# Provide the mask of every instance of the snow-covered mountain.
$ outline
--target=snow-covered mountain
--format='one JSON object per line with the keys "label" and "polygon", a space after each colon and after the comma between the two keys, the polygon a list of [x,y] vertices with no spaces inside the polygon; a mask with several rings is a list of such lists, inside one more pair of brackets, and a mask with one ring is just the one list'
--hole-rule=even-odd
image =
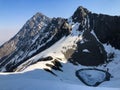
{"label": "snow-covered mountain", "polygon": [[[49,79],[66,83],[72,84],[83,85],[94,86],[98,86],[113,87],[120,88],[120,58],[119,60],[120,54],[120,16],[112,16],[100,14],[96,14],[91,12],[80,5],[71,17],[67,19],[63,18],[50,18],[40,13],[35,14],[31,19],[26,22],[26,23],[16,35],[10,40],[4,44],[0,48],[0,71],[3,72],[15,72],[16,78],[20,78],[24,76],[24,78],[28,76],[29,77],[36,78],[40,80],[49,80]],[[0,79],[7,78],[12,75],[5,76],[1,72]],[[23,74],[20,77],[19,74]],[[31,76],[28,75],[31,74]]]}

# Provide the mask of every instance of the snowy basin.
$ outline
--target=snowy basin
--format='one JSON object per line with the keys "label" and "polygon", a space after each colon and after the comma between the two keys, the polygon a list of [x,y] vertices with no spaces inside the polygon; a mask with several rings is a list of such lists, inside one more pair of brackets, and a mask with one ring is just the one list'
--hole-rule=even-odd
{"label": "snowy basin", "polygon": [[89,68],[84,68],[86,69],[81,69],[76,71],[76,76],[85,84],[89,86],[97,86],[103,82],[105,81],[109,81],[111,76],[109,72],[103,70],[97,69],[93,68],[95,69]]}

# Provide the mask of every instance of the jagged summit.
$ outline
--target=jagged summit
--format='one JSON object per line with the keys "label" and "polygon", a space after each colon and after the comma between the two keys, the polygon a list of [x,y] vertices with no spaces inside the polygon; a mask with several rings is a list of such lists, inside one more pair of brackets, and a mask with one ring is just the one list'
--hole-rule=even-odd
{"label": "jagged summit", "polygon": [[75,13],[77,11],[79,11],[83,13],[85,13],[86,11],[86,13],[90,12],[88,9],[82,6],[80,6],[76,9]]}
{"label": "jagged summit", "polygon": [[79,6],[74,13],[72,17],[72,18],[74,21],[75,22],[81,22],[85,17],[86,19],[86,17],[90,11],[85,8],[81,6]]}
{"label": "jagged summit", "polygon": [[34,14],[32,18],[34,19],[34,20],[42,18],[43,19],[48,18],[50,17],[48,17],[42,13],[41,12],[37,12],[35,15]]}
{"label": "jagged summit", "polygon": [[38,12],[33,16],[45,16],[43,13],[39,12]]}

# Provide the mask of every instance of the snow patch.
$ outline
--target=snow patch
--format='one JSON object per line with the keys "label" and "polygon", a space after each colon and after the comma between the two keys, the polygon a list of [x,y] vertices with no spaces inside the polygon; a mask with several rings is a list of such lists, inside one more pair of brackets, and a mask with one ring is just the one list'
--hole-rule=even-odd
{"label": "snow patch", "polygon": [[91,52],[87,49],[84,49],[83,52],[89,52],[87,53]]}

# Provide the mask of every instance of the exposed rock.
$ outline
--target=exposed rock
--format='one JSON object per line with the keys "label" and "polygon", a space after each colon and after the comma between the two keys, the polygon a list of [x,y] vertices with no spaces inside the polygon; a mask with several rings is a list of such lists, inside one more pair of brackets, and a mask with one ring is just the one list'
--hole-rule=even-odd
{"label": "exposed rock", "polygon": [[57,60],[55,59],[56,60],[52,61],[53,64],[58,67],[62,67],[61,63]]}
{"label": "exposed rock", "polygon": [[[10,55],[12,53],[14,53],[16,49],[19,49],[23,47],[23,46],[26,47],[30,46],[31,41],[32,43],[33,37],[34,37],[38,34],[39,30],[42,30],[40,29],[46,25],[44,24],[48,24],[50,21],[50,19],[44,15],[40,13],[36,13],[30,20],[28,20],[17,34],[7,42],[0,47],[0,58],[3,60],[2,58],[5,57],[3,58],[7,58],[9,54]],[[28,48],[24,48],[25,50]]]}
{"label": "exposed rock", "polygon": [[[104,49],[103,45],[97,41],[93,34],[88,31],[85,31],[83,35],[83,40],[78,42],[77,45],[77,47],[76,52],[74,52],[70,60],[70,61],[74,62],[78,62],[80,64],[88,66],[96,66],[102,64],[106,61],[107,61],[107,54],[105,50]],[[84,50],[86,50],[84,49],[89,50],[85,52]]]}
{"label": "exposed rock", "polygon": [[91,26],[90,24],[91,27],[94,31],[96,35],[100,41],[100,42],[105,43],[107,43],[118,49],[120,49],[120,17],[118,16],[112,16],[100,14],[93,14],[89,15],[90,17]]}
{"label": "exposed rock", "polygon": [[59,65],[55,65],[56,63],[54,65],[50,64],[46,64],[46,66],[50,67],[52,69],[56,70],[63,71],[60,67]]}
{"label": "exposed rock", "polygon": [[73,21],[76,22],[81,22],[85,19],[83,18],[86,18],[89,12],[87,9],[81,6],[79,7],[78,7],[76,11],[74,13],[72,17]]}
{"label": "exposed rock", "polygon": [[[16,47],[17,49],[13,51],[13,53],[12,54],[7,56],[3,59],[2,58],[3,62],[1,63],[0,64],[0,68],[4,67],[5,64],[6,66],[6,67],[10,67],[5,69],[8,71],[11,71],[15,69],[18,66],[24,62],[28,59],[39,53],[48,48],[63,37],[64,36],[65,36],[69,35],[71,30],[70,25],[69,26],[65,19],[59,18],[54,18],[50,21],[51,20],[46,20],[48,19],[47,17],[42,15],[38,13],[29,20],[28,21],[23,27],[20,31],[13,39],[14,40],[15,40],[17,36],[19,42],[16,43]],[[35,27],[40,24],[40,23],[44,25],[40,26],[42,27],[38,29]],[[36,34],[34,34],[34,38],[32,33],[32,37],[30,33],[33,31],[34,32],[35,30]],[[32,26],[31,27],[31,22],[35,22],[36,23]],[[10,62],[10,60],[14,61],[15,62]],[[16,56],[17,56],[17,58],[13,57]],[[6,45],[10,45],[9,43]],[[42,47],[38,46],[41,45]],[[12,48],[14,47],[9,47]],[[16,62],[18,63],[13,63]],[[12,66],[10,66],[11,65],[12,63]],[[4,49],[3,47],[2,49]],[[1,51],[0,53],[2,53]],[[10,65],[8,66],[6,65]],[[31,52],[32,51],[34,52]]]}
{"label": "exposed rock", "polygon": [[24,61],[20,59],[28,58],[27,57],[28,51],[31,47],[31,46],[34,42],[34,40],[41,31],[41,29],[45,28],[47,23],[48,24],[49,24],[51,20],[46,16],[40,13],[38,13],[36,14],[29,20],[24,25],[18,33],[11,39],[0,47],[0,59],[1,57],[0,62],[1,62],[0,65],[0,70],[3,66],[4,68],[4,64],[6,67],[8,63],[8,66],[11,62],[12,66],[12,67],[18,63],[20,61]]}

